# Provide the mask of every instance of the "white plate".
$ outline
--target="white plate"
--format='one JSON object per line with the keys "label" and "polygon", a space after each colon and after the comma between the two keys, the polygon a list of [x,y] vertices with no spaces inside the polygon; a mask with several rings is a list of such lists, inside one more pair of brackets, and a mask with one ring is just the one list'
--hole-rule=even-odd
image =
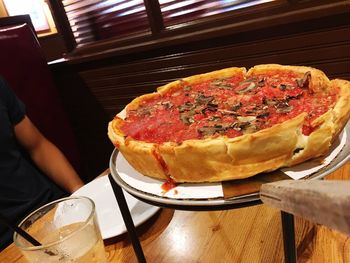
{"label": "white plate", "polygon": [[[85,196],[90,198],[95,202],[98,221],[101,230],[102,238],[106,239],[120,235],[126,232],[126,228],[111,186],[109,181],[108,176],[102,176],[85,185],[72,194],[75,196]],[[135,198],[123,190],[133,221],[135,226],[138,226],[144,222],[157,212],[161,208],[159,207],[150,205]]]}

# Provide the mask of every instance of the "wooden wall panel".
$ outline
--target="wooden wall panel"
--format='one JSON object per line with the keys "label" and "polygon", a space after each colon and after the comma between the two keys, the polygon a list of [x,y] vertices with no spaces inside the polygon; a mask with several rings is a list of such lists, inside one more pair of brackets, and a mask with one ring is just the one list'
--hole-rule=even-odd
{"label": "wooden wall panel", "polygon": [[171,81],[188,76],[226,67],[239,66],[250,67],[257,64],[266,63],[275,63],[297,65],[306,65],[315,67],[325,71],[330,78],[343,78],[350,79],[350,25],[346,26],[323,28],[307,32],[295,33],[259,39],[254,41],[235,43],[233,35],[226,45],[184,52],[171,53],[171,49],[167,54],[154,57],[146,58],[125,63],[118,63],[117,58],[114,64],[96,68],[80,71],[80,75],[85,81],[91,91],[104,108],[110,117],[119,111],[135,97],[145,93],[152,92],[158,87]]}
{"label": "wooden wall panel", "polygon": [[160,64],[164,71],[166,68],[179,66],[181,67],[193,64],[208,63],[208,61],[223,60],[228,59],[228,56],[245,59],[243,58],[258,56],[262,53],[267,54],[281,54],[295,51],[311,50],[316,47],[340,45],[346,46],[349,42],[350,27],[341,27],[341,28],[321,30],[313,32],[307,32],[298,34],[286,35],[282,35],[278,37],[247,42],[237,44],[233,42],[230,46],[223,46],[196,51],[176,53],[140,60],[129,63],[124,63],[120,64],[116,62],[113,66],[98,68],[84,72],[83,75],[89,78],[101,78],[104,76],[112,76],[118,74],[130,73],[130,69],[134,69],[138,71],[150,71],[159,68]]}

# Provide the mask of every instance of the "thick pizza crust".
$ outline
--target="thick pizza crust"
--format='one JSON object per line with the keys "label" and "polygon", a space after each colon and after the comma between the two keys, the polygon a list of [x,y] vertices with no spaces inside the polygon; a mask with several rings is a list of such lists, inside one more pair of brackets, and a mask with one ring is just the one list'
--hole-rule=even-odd
{"label": "thick pizza crust", "polygon": [[295,118],[251,134],[247,134],[233,138],[222,136],[200,140],[187,140],[179,145],[171,142],[160,144],[143,142],[127,138],[119,128],[125,117],[125,112],[116,116],[109,124],[108,131],[109,138],[133,167],[142,174],[155,178],[166,179],[170,176],[175,182],[212,182],[246,178],[262,172],[275,170],[282,167],[291,166],[319,156],[325,154],[346,123],[350,116],[350,82],[337,79],[330,81],[322,71],[310,67],[292,66],[283,66],[275,64],[255,66],[247,71],[243,68],[230,68],[193,76],[172,82],[160,88],[154,93],[141,96],[132,101],[126,108],[126,112],[138,108],[143,99],[155,96],[159,96],[187,84],[191,84],[218,77],[222,78],[238,74],[242,74],[248,77],[252,75],[267,73],[272,70],[291,70],[303,76],[307,71],[311,71],[311,79],[310,88],[315,92],[327,92],[333,89],[339,89],[339,99],[334,107],[313,121],[314,131],[308,136],[302,135],[302,127],[307,113],[301,114]]}

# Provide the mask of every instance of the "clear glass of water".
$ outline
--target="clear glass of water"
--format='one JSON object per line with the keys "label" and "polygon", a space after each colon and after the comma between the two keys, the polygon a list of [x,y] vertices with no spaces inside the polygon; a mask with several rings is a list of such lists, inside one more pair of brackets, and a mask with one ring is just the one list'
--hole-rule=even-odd
{"label": "clear glass of water", "polygon": [[103,242],[97,220],[94,201],[86,197],[72,196],[51,202],[39,208],[27,216],[18,226],[27,232],[43,245],[39,246],[34,246],[16,233],[14,235],[14,242],[24,255],[28,262],[72,262],[76,263],[81,262],[102,263],[107,262]]}

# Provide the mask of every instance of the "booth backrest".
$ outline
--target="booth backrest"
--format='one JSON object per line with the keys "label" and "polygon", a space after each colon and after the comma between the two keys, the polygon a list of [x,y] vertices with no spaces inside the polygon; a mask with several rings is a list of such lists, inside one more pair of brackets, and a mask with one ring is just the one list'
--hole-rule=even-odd
{"label": "booth backrest", "polygon": [[19,98],[23,101],[26,106],[27,114],[43,134],[60,148],[75,168],[79,171],[81,166],[78,148],[72,128],[59,97],[58,91],[54,85],[46,60],[42,51],[36,35],[30,22],[15,24],[5,26],[0,22],[0,75],[4,77]]}

